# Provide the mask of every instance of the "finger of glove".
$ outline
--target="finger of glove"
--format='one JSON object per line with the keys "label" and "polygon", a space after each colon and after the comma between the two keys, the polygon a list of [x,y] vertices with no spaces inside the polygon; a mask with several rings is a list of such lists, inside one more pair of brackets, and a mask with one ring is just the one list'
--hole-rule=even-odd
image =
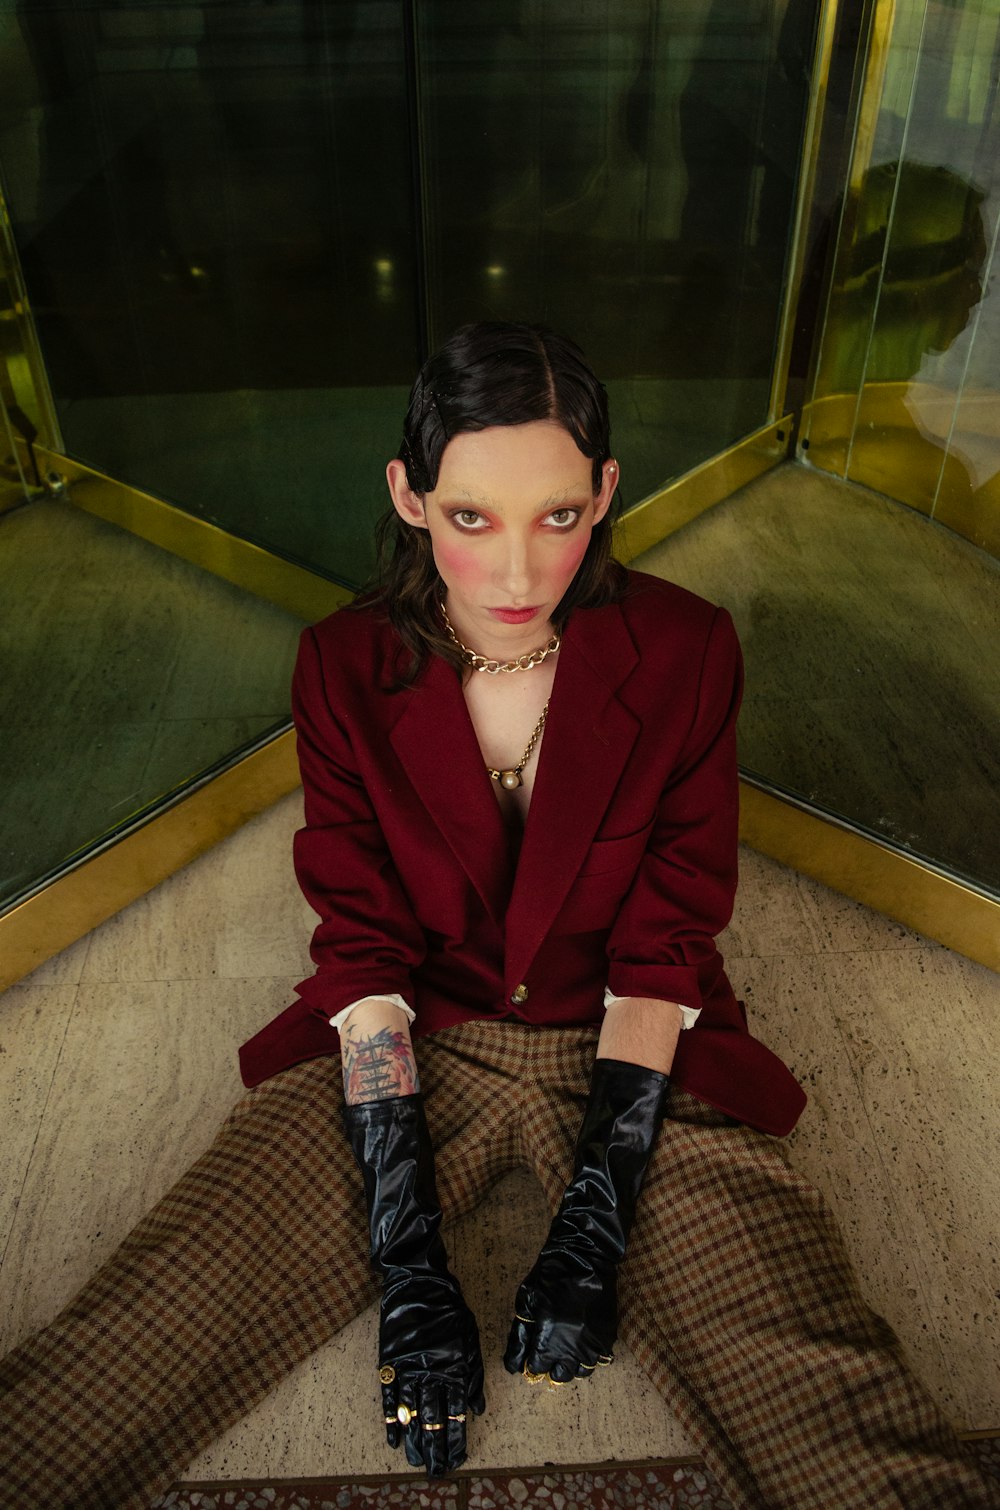
{"label": "finger of glove", "polygon": [[405,1427],[401,1427],[401,1435],[407,1462],[413,1467],[424,1467],[423,1435],[420,1424],[420,1401],[417,1381],[410,1379],[398,1380],[400,1403],[408,1408],[411,1413],[411,1420]]}
{"label": "finger of glove", "polygon": [[588,1364],[596,1362],[596,1356],[589,1356],[591,1349],[581,1345],[583,1340],[578,1334],[577,1329],[550,1323],[543,1323],[537,1326],[528,1351],[525,1366],[529,1372],[543,1374],[547,1372],[556,1376],[553,1371],[566,1364],[570,1369],[569,1374],[558,1374],[562,1378],[574,1378],[581,1363]]}
{"label": "finger of glove", "polygon": [[[437,1385],[425,1383],[422,1389],[420,1416],[421,1420],[423,1457],[429,1477],[440,1477],[448,1471],[448,1408],[444,1389]],[[426,1430],[427,1425],[442,1428],[439,1430]]]}
{"label": "finger of glove", "polygon": [[564,1359],[560,1359],[549,1367],[548,1372],[551,1379],[556,1382],[567,1383],[578,1377],[578,1366],[575,1360],[571,1361]]}
{"label": "finger of glove", "polygon": [[383,1415],[385,1419],[387,1443],[393,1450],[399,1446],[401,1429],[396,1419],[390,1424],[389,1417],[396,1417],[398,1402],[398,1395],[396,1382],[381,1385]]}
{"label": "finger of glove", "polygon": [[464,1391],[467,1404],[464,1404],[458,1408],[463,1411],[469,1408],[477,1415],[482,1415],[485,1409],[484,1380],[484,1366],[482,1356],[477,1345],[472,1356],[467,1358],[468,1382]]}
{"label": "finger of glove", "polygon": [[466,1399],[466,1391],[453,1387],[448,1389],[446,1442],[447,1454],[447,1471],[453,1471],[460,1467],[467,1457],[467,1430],[466,1421],[454,1418],[466,1415],[470,1403]]}
{"label": "finger of glove", "polygon": [[533,1323],[515,1319],[511,1326],[503,1361],[508,1372],[515,1374],[521,1372],[533,1343],[535,1328]]}

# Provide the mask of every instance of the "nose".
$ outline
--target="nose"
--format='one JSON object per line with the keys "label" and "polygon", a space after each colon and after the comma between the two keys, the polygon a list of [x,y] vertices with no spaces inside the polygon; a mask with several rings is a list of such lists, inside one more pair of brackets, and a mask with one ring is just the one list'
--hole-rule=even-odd
{"label": "nose", "polygon": [[498,566],[497,584],[514,607],[530,603],[530,595],[536,575],[532,566],[530,545],[527,540],[515,530],[508,530],[505,534],[502,553]]}

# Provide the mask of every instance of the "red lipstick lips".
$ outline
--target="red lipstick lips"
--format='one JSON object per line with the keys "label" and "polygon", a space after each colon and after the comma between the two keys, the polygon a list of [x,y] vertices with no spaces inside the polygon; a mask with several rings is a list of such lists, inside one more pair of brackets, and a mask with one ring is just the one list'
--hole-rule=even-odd
{"label": "red lipstick lips", "polygon": [[522,624],[537,616],[540,610],[538,607],[529,607],[521,609],[493,608],[489,610],[492,616],[505,623],[514,624]]}

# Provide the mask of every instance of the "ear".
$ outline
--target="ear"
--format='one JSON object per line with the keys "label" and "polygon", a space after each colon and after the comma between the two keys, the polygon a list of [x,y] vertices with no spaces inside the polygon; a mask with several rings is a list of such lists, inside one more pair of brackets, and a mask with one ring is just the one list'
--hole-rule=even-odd
{"label": "ear", "polygon": [[397,458],[389,462],[386,469],[386,476],[393,505],[396,511],[405,522],[417,528],[427,528],[425,513],[422,497],[411,490],[407,481],[404,463]]}
{"label": "ear", "polygon": [[599,523],[607,513],[620,479],[620,470],[616,460],[610,459],[603,464],[603,478],[601,487],[594,499],[594,507],[593,524]]}

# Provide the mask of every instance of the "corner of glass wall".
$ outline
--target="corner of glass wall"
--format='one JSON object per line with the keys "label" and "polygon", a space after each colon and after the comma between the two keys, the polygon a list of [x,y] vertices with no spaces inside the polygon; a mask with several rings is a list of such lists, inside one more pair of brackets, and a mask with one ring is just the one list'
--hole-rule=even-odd
{"label": "corner of glass wall", "polygon": [[994,283],[1000,218],[1000,126],[994,81],[1000,50],[1000,12],[982,0],[942,7],[923,0],[877,1],[849,177],[840,205],[827,304],[816,339],[813,379],[799,439],[799,459],[852,485],[831,506],[857,539],[859,575],[863,558],[880,602],[877,622],[856,604],[857,669],[878,699],[866,728],[866,749],[882,748],[891,794],[880,809],[868,810],[860,792],[840,809],[899,851],[984,896],[1000,898],[997,716],[1000,709],[1000,673],[995,643],[1000,603],[1000,304]]}

